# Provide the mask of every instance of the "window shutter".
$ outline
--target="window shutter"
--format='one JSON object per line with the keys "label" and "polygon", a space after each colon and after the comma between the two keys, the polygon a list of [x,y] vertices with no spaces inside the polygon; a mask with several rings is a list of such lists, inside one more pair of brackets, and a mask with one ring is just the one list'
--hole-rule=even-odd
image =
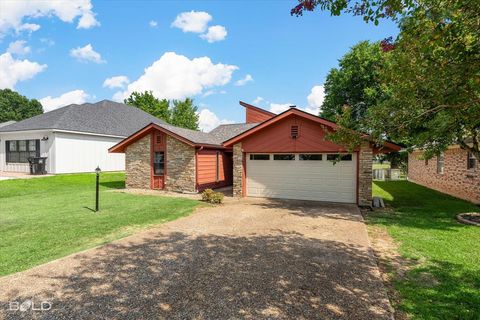
{"label": "window shutter", "polygon": [[10,162],[10,156],[9,158],[10,152],[10,141],[5,141],[5,145],[6,147],[5,151],[6,155],[6,162]]}
{"label": "window shutter", "polygon": [[38,138],[36,141],[35,139],[36,147],[36,157],[40,157],[40,141]]}

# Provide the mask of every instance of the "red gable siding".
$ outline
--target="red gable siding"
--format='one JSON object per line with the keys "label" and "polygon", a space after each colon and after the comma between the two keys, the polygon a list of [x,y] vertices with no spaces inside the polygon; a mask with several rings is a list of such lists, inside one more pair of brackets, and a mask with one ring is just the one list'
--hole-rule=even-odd
{"label": "red gable siding", "polygon": [[270,115],[268,115],[257,110],[255,110],[251,108],[246,108],[246,123],[260,123],[269,119],[273,117]]}
{"label": "red gable siding", "polygon": [[[343,147],[325,140],[325,130],[330,130],[329,128],[320,124],[304,118],[292,115],[269,126],[242,140],[242,149],[246,152],[332,152],[347,151]],[[291,125],[297,125],[299,129],[299,136],[295,139],[291,138]]]}

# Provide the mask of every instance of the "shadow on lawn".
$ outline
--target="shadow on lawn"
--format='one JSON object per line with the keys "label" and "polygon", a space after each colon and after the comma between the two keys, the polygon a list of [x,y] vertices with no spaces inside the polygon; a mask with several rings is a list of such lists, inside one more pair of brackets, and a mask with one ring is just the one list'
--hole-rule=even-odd
{"label": "shadow on lawn", "polygon": [[418,315],[420,319],[427,316],[432,319],[477,319],[480,315],[480,274],[474,270],[466,270],[461,264],[454,264],[443,261],[434,260],[430,265],[417,268],[407,274],[397,285],[408,289],[402,290],[403,294],[403,298],[402,309],[413,315]]}
{"label": "shadow on lawn", "polygon": [[[110,244],[93,252],[95,256],[84,254],[76,256],[80,264],[69,277],[53,279],[61,283],[41,292],[35,297],[52,297],[53,309],[45,313],[32,315],[56,318],[65,318],[130,319],[186,319],[291,318],[324,319],[328,318],[389,319],[388,304],[373,261],[363,248],[332,241],[306,238],[293,233],[282,233],[264,236],[235,237],[231,236],[209,235],[190,236],[179,232],[167,234],[156,234],[140,243]],[[48,280],[53,275],[43,274],[31,279],[32,283]],[[32,296],[24,296],[15,299],[21,301]],[[7,315],[12,317],[19,314],[14,312]],[[31,311],[24,314],[32,316]]]}
{"label": "shadow on lawn", "polygon": [[100,185],[108,189],[125,189],[125,181],[123,180],[116,180],[114,181],[106,181],[104,182],[100,181]]}
{"label": "shadow on lawn", "polygon": [[375,184],[388,193],[392,195],[393,200],[385,200],[386,205],[394,210],[392,211],[386,211],[378,210],[370,216],[380,218],[380,224],[389,225],[398,225],[415,228],[447,230],[457,231],[463,228],[468,227],[458,223],[455,216],[460,213],[472,211],[475,207],[473,204],[407,181],[398,181],[382,182],[376,181]]}

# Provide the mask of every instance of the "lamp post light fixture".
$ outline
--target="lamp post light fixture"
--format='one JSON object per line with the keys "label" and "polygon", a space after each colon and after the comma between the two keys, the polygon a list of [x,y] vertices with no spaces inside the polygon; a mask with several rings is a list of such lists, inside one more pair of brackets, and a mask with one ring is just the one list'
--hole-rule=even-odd
{"label": "lamp post light fixture", "polygon": [[99,210],[99,178],[101,171],[101,170],[98,165],[96,169],[95,168],[96,178],[96,194],[95,211],[98,212]]}

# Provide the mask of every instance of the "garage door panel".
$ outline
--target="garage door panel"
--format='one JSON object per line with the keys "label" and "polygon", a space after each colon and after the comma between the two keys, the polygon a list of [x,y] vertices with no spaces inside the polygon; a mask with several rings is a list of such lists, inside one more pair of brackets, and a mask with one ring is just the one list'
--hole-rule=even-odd
{"label": "garage door panel", "polygon": [[342,161],[335,164],[326,160],[326,155],[324,155],[323,160],[311,161],[300,160],[297,154],[294,160],[250,160],[247,154],[247,195],[254,197],[264,197],[309,200],[356,203],[356,163],[354,154],[351,161]]}

